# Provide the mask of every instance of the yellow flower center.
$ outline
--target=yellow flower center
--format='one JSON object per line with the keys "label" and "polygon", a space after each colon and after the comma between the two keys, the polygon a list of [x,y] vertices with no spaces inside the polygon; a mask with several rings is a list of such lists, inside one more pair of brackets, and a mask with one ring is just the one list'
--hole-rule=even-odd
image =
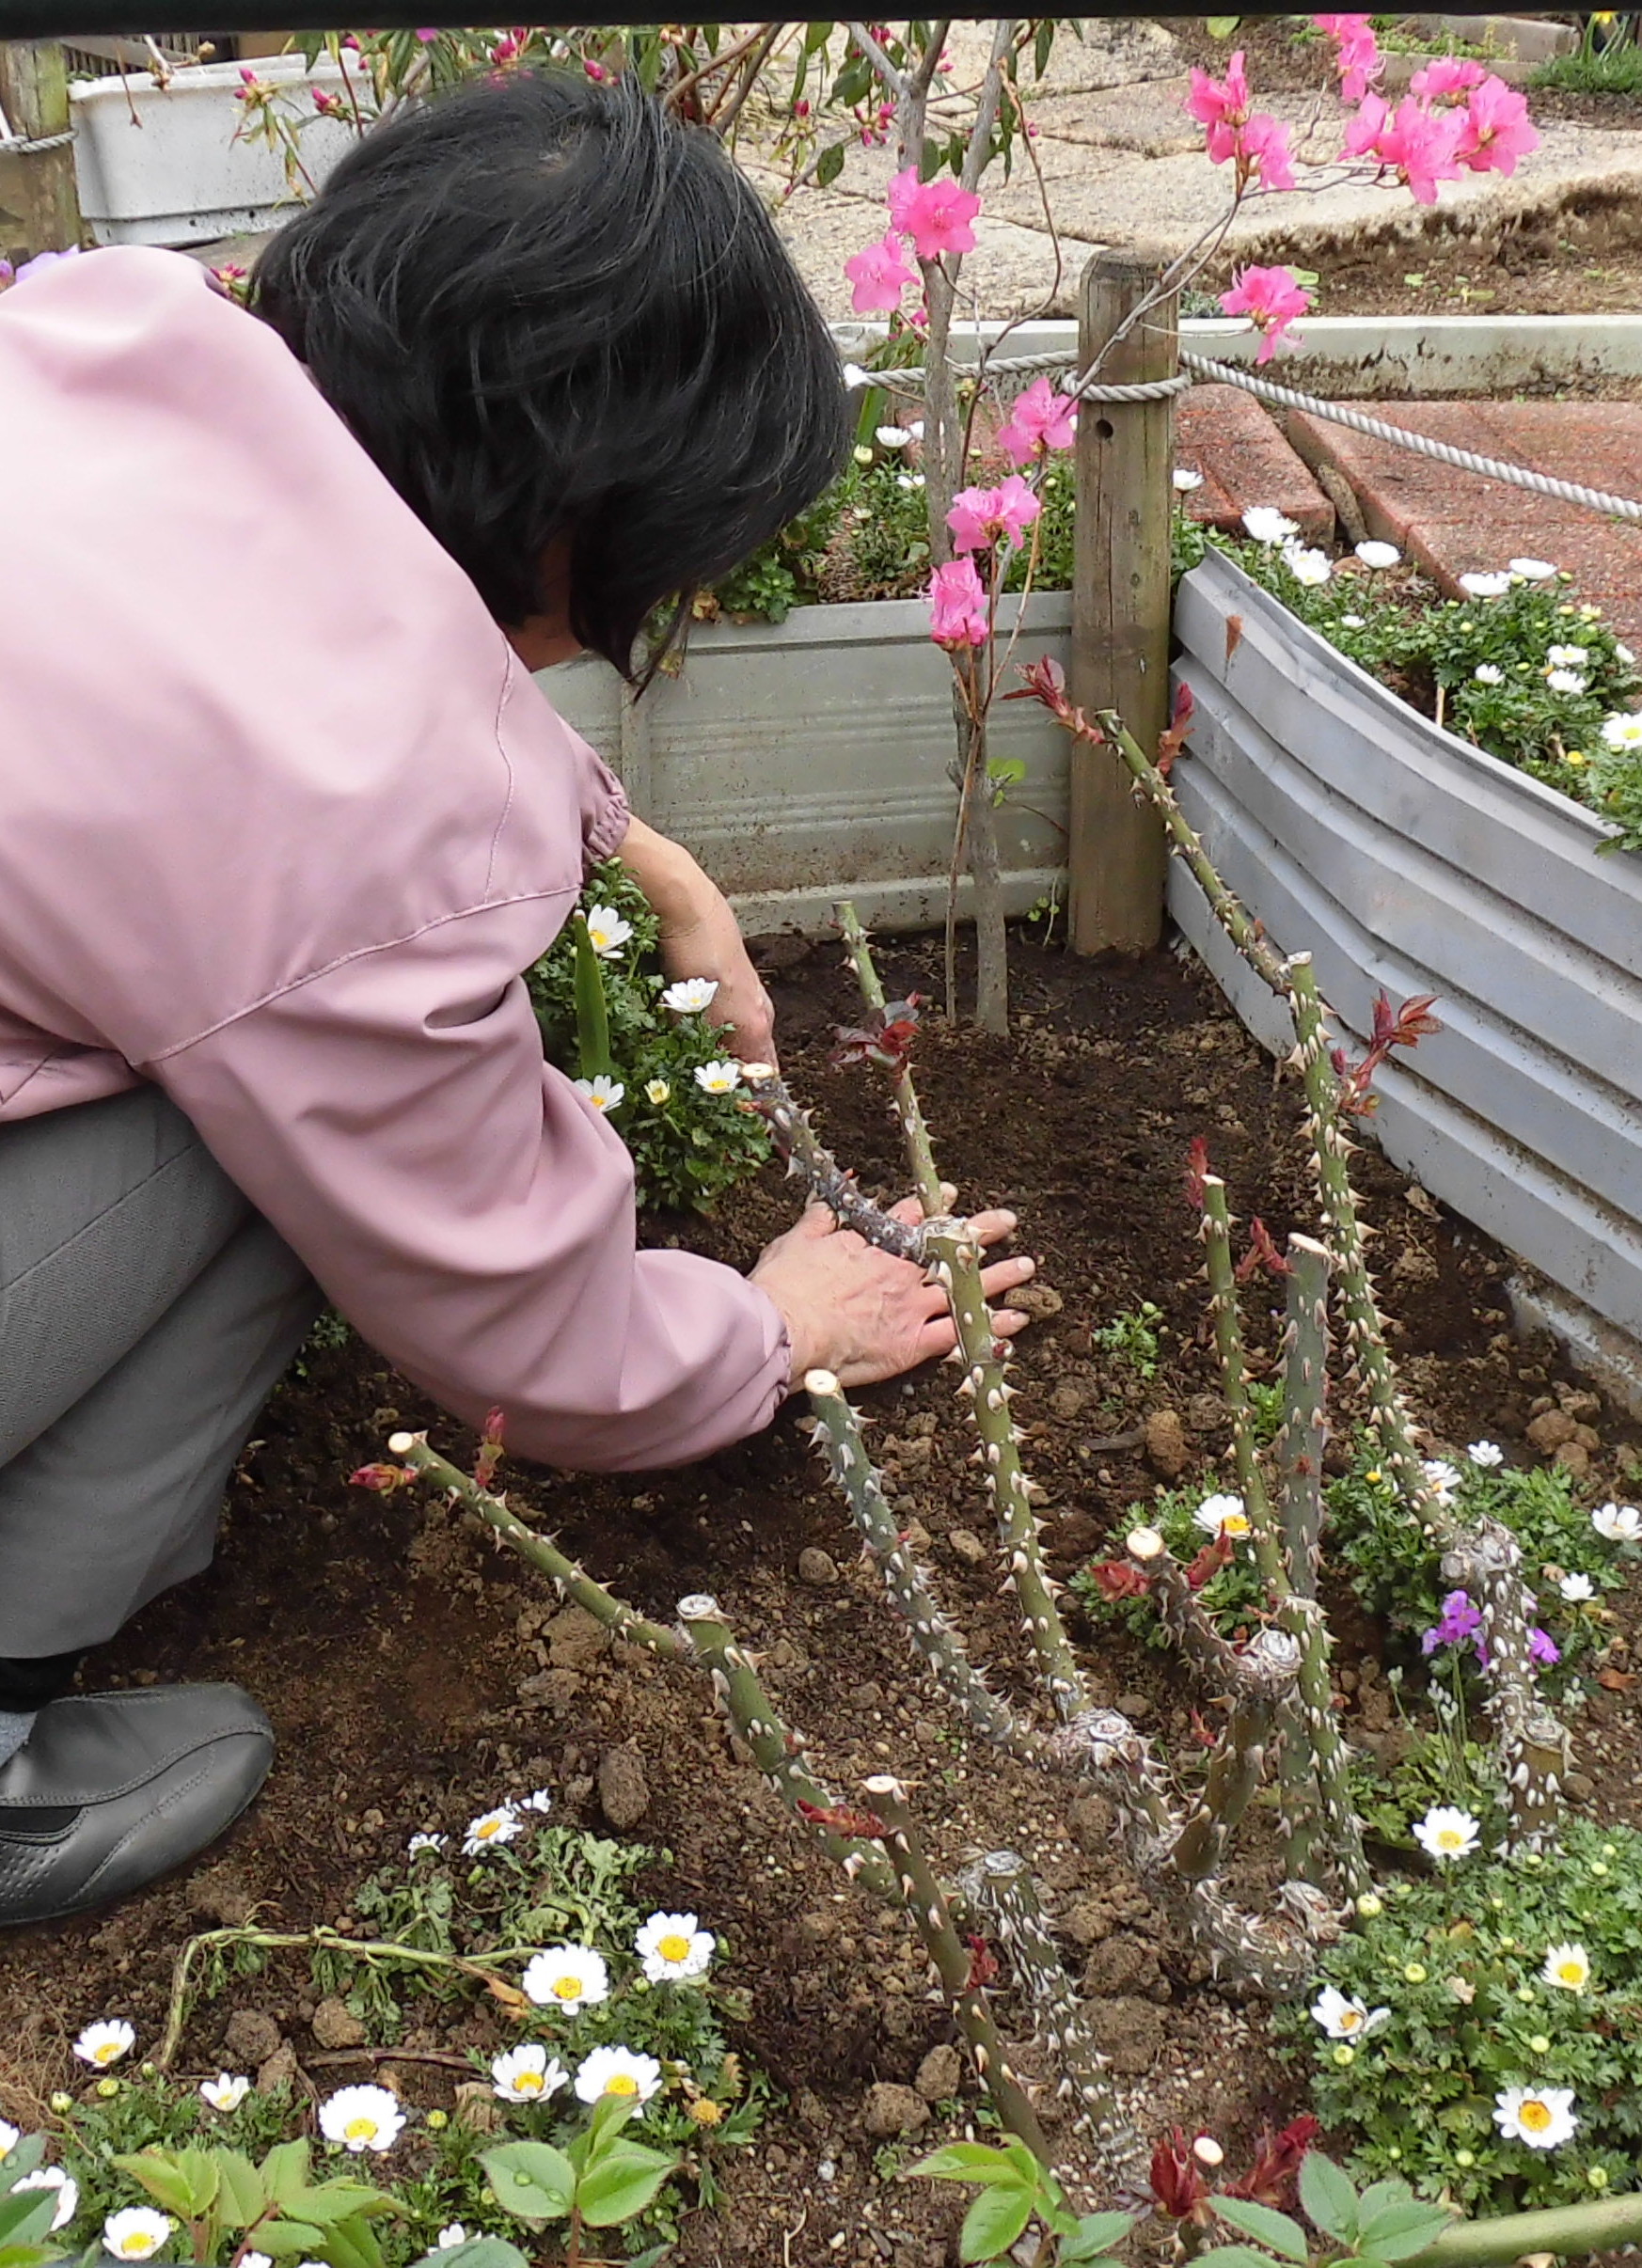
{"label": "yellow flower center", "polygon": [[1380,1469],[1371,1469],[1366,1473],[1365,1478],[1370,1484],[1379,1484],[1382,1477]]}
{"label": "yellow flower center", "polygon": [[554,1995],[561,2001],[567,2003],[580,1997],[582,1991],[582,1980],[575,1975],[566,1974],[554,1980],[552,1988]]}
{"label": "yellow flower center", "polygon": [[490,1819],[482,1822],[475,1831],[475,1839],[482,1841],[491,1839],[499,1832],[500,1824],[499,1819]]}
{"label": "yellow flower center", "polygon": [[1465,1834],[1454,1828],[1445,1828],[1438,1831],[1437,1841],[1443,1850],[1451,1851],[1462,1850],[1467,1840]]}
{"label": "yellow flower center", "polygon": [[1342,2032],[1351,2032],[1360,2026],[1364,2020],[1363,2012],[1353,2008],[1347,2007],[1339,2011],[1337,2022]]}
{"label": "yellow flower center", "polygon": [[142,2259],[153,2248],[151,2241],[144,2231],[130,2232],[121,2242],[120,2252],[124,2257]]}
{"label": "yellow flower center", "polygon": [[637,2096],[639,2090],[637,2079],[629,2072],[618,2072],[610,2075],[607,2082],[605,2090],[607,2094],[622,2097]]}
{"label": "yellow flower center", "polygon": [[121,2052],[118,2042],[110,2040],[100,2043],[94,2051],[94,2060],[101,2067],[117,2059]]}
{"label": "yellow flower center", "polygon": [[1250,1534],[1250,1524],[1245,1513],[1234,1512],[1224,1516],[1221,1524],[1221,1533],[1235,1537],[1244,1537]]}
{"label": "yellow flower center", "polygon": [[660,1938],[657,1943],[657,1951],[664,1960],[671,1963],[681,1963],[688,1958],[690,1951],[690,1941],[679,1933],[671,1933]]}
{"label": "yellow flower center", "polygon": [[348,2122],[344,2130],[344,2139],[349,2142],[371,2140],[377,2133],[377,2121],[369,2116],[361,2116]]}
{"label": "yellow flower center", "polygon": [[1524,2101],[1519,2113],[1519,2119],[1522,2126],[1537,2134],[1545,2132],[1553,2122],[1553,2115],[1546,2103],[1539,2100],[1531,2098]]}
{"label": "yellow flower center", "polygon": [[1584,1963],[1570,1959],[1557,1963],[1555,1974],[1557,1981],[1564,1986],[1579,1987],[1584,1984],[1586,1972]]}
{"label": "yellow flower center", "polygon": [[695,2099],[689,2105],[688,2114],[693,2122],[703,2127],[714,2127],[722,2122],[723,2113],[721,2106],[710,2099],[703,2097]]}
{"label": "yellow flower center", "polygon": [[514,2082],[515,2091],[521,2094],[532,2094],[541,2092],[545,2085],[545,2073],[528,2069],[516,2074]]}

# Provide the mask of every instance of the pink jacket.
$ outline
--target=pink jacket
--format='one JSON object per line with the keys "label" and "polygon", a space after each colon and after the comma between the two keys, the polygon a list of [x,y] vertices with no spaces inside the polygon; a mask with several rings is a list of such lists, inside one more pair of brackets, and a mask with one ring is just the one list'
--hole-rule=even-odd
{"label": "pink jacket", "polygon": [[0,1124],[157,1081],[366,1338],[437,1400],[469,1421],[499,1403],[517,1454],[574,1467],[618,1469],[688,1461],[763,1426],[784,1393],[789,1353],[775,1307],[734,1271],[680,1252],[635,1252],[632,1173],[622,1140],[544,1059],[521,974],[565,921],[589,859],[620,845],[628,815],[619,784],[545,701],[466,578],[380,475],[275,334],[217,294],[189,260],[126,247],[68,261],[0,295]]}

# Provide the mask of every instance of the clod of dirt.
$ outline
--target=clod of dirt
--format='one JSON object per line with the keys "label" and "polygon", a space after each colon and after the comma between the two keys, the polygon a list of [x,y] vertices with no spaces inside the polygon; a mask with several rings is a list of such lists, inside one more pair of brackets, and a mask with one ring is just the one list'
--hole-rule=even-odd
{"label": "clod of dirt", "polygon": [[818,1547],[809,1546],[800,1551],[797,1563],[797,1572],[800,1582],[814,1587],[827,1587],[840,1581],[840,1569],[830,1554]]}
{"label": "clod of dirt", "polygon": [[339,1998],[329,1997],[319,2003],[310,2021],[313,2036],[319,2047],[329,2050],[343,2050],[363,2045],[368,2038],[367,2026]]}
{"label": "clod of dirt", "polygon": [[607,1822],[622,1831],[636,1826],[646,1815],[650,1807],[651,1794],[641,1756],[631,1747],[617,1747],[606,1750],[599,1759],[597,1784],[600,1805]]}
{"label": "clod of dirt", "polygon": [[1099,1899],[1080,1899],[1067,1908],[1063,1920],[1066,1932],[1074,1944],[1086,1948],[1099,1944],[1110,1936],[1114,1926],[1114,1914],[1111,1906]]}
{"label": "clod of dirt", "polygon": [[298,2059],[293,2046],[286,2040],[259,2067],[255,2087],[260,2094],[267,2095],[294,2086],[299,2075]]}
{"label": "clod of dirt", "polygon": [[1171,1408],[1152,1412],[1145,1420],[1145,1456],[1154,1472],[1166,1481],[1177,1477],[1191,1459],[1191,1452],[1180,1415]]}
{"label": "clod of dirt", "polygon": [[271,2017],[259,2010],[240,2008],[229,2017],[223,2035],[223,2047],[232,2065],[242,2069],[259,2067],[277,2052],[282,2043],[280,2028]]}
{"label": "clod of dirt", "polygon": [[1588,1473],[1590,1463],[1590,1452],[1581,1443],[1572,1441],[1562,1443],[1556,1450],[1553,1462],[1565,1469],[1576,1478],[1583,1478]]}
{"label": "clod of dirt", "polygon": [[867,2134],[876,2140],[890,2140],[917,2132],[929,2121],[929,2105],[919,2092],[905,2086],[880,2082],[868,2088],[863,2110],[863,2122]]}
{"label": "clod of dirt", "polygon": [[1115,1821],[1113,1806],[1104,1797],[1085,1793],[1074,1799],[1068,1809],[1067,1825],[1075,1842],[1085,1855],[1100,1855],[1109,1850]]}
{"label": "clod of dirt", "polygon": [[1065,1381],[1055,1387],[1050,1397],[1049,1406],[1050,1413],[1056,1418],[1065,1421],[1075,1419],[1083,1409],[1089,1397],[1088,1390],[1082,1385],[1074,1381]]}
{"label": "clod of dirt", "polygon": [[1155,1948],[1129,1934],[1115,1934],[1095,1945],[1085,1970],[1084,1987],[1087,1993],[1106,1998],[1128,1996],[1163,1997],[1169,1992]]}
{"label": "clod of dirt", "polygon": [[482,2082],[462,2082],[454,2089],[454,2115],[461,2123],[473,2131],[487,2134],[497,2132],[500,2125],[500,2108],[491,2087]]}
{"label": "clod of dirt", "polygon": [[1526,1437],[1531,1445],[1548,1456],[1574,1439],[1578,1422],[1564,1410],[1557,1409],[1546,1411],[1532,1421],[1526,1428]]}
{"label": "clod of dirt", "polygon": [[1036,1319],[1044,1319],[1061,1313],[1065,1304],[1063,1295],[1049,1285],[1037,1283],[1030,1283],[1012,1289],[1008,1296],[1008,1305]]}
{"label": "clod of dirt", "polygon": [[955,1528],[947,1536],[947,1548],[952,1556],[962,1564],[980,1567],[988,1562],[990,1554],[985,1542],[972,1532],[963,1528]]}
{"label": "clod of dirt", "polygon": [[1226,1422],[1228,1413],[1223,1398],[1217,1394],[1205,1392],[1192,1395],[1187,1406],[1185,1422],[1189,1430],[1194,1433],[1212,1432]]}
{"label": "clod of dirt", "polygon": [[588,1668],[602,1655],[609,1644],[609,1632],[590,1614],[580,1606],[567,1605],[548,1621],[541,1634],[547,1646],[551,1668],[577,1670]]}
{"label": "clod of dirt", "polygon": [[944,2042],[933,2048],[923,2057],[914,2081],[915,2091],[924,2102],[933,2104],[955,2098],[958,2093],[962,2078],[962,2062],[957,2048]]}
{"label": "clod of dirt", "polygon": [[1159,2008],[1146,2000],[1126,1997],[1104,2002],[1093,2002],[1087,2011],[1089,2025],[1098,2047],[1109,2060],[1113,2071],[1120,2076],[1140,2076],[1148,2072],[1165,2042],[1166,2019]]}

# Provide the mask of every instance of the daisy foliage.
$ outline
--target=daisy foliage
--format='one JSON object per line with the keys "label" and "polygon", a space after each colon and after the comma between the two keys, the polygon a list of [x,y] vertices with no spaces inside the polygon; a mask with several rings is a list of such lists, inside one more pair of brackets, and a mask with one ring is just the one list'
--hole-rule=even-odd
{"label": "daisy foliage", "polygon": [[548,1055],[624,1139],[633,1156],[639,1205],[652,1209],[706,1209],[752,1173],[770,1153],[763,1124],[738,1105],[736,1081],[721,1068],[726,1057],[722,1031],[715,1022],[715,984],[700,976],[672,977],[660,965],[658,921],[638,884],[617,858],[595,866],[581,895],[580,909],[599,930],[592,955],[609,1050],[605,1063],[585,1055],[589,1002],[578,999],[574,921],[526,975]]}
{"label": "daisy foliage", "polygon": [[1316,1991],[1275,2019],[1287,2054],[1309,2070],[1313,2107],[1328,2128],[1355,2138],[1354,2170],[1372,2178],[1401,2177],[1426,2197],[1445,2193],[1471,2210],[1538,2209],[1637,2187],[1642,2125],[1642,2040],[1633,2015],[1642,1990],[1642,1833],[1566,1816],[1555,1849],[1502,1859],[1481,1846],[1444,1863],[1429,1876],[1385,1886],[1355,1929],[1322,1957]]}

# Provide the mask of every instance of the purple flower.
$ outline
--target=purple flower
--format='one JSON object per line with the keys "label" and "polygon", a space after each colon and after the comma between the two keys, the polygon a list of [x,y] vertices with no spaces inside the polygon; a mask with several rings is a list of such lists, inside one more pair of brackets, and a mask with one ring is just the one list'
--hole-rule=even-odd
{"label": "purple flower", "polygon": [[1460,1589],[1449,1593],[1442,1602],[1442,1612],[1438,1623],[1426,1631],[1422,1639],[1422,1651],[1429,1656],[1444,1646],[1459,1645],[1475,1636],[1481,1630],[1482,1614],[1466,1591]]}
{"label": "purple flower", "polygon": [[1560,1661],[1560,1651],[1548,1634],[1539,1628],[1532,1628],[1529,1633],[1528,1649],[1530,1661],[1534,1663],[1545,1666],[1553,1666]]}

